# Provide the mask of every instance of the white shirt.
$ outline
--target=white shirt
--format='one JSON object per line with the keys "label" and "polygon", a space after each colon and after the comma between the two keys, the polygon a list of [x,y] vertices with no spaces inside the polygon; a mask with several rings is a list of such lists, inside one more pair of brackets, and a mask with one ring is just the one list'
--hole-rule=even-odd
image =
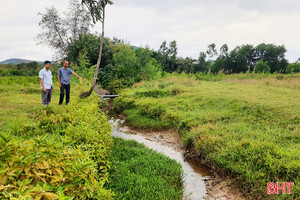
{"label": "white shirt", "polygon": [[[40,70],[39,74],[39,78],[43,80],[43,83],[46,89],[51,89],[52,87],[52,74],[50,70],[46,70],[46,68],[42,68],[44,69]],[[43,90],[42,86],[41,84],[41,87]]]}

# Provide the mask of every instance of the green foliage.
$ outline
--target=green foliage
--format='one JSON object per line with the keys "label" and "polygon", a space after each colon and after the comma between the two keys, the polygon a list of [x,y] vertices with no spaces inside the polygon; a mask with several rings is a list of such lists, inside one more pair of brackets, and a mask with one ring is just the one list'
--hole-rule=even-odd
{"label": "green foliage", "polygon": [[81,77],[86,79],[90,81],[92,81],[94,75],[95,67],[96,66],[91,66],[89,59],[87,55],[87,53],[88,53],[86,49],[83,49],[79,54],[78,62],[78,66],[75,64],[70,64],[73,66],[73,70],[75,70],[77,74]]}
{"label": "green foliage", "polygon": [[114,141],[114,146],[112,147],[111,162],[112,167],[110,170],[110,183],[106,186],[116,194],[115,199],[135,199],[139,200],[168,199],[182,199],[182,181],[181,176],[182,172],[180,164],[152,150],[145,148],[145,146],[133,141],[127,141],[116,138]]}
{"label": "green foliage", "polygon": [[[92,34],[81,34],[78,39],[68,46],[68,51],[67,56],[69,60],[79,65],[79,58],[80,52],[85,51],[86,51],[86,55],[91,64],[92,65],[96,65],[98,59],[100,47],[100,38],[98,35]],[[101,59],[101,68],[103,68],[107,65],[112,63],[112,54],[111,50],[109,47],[110,43],[111,45],[111,40],[108,38],[104,38],[103,45],[103,51]]]}
{"label": "green foliage", "polygon": [[269,67],[268,63],[261,60],[255,65],[255,73],[269,73],[271,72],[271,68]]}
{"label": "green foliage", "polygon": [[94,24],[99,21],[103,22],[105,17],[105,8],[107,5],[111,5],[114,3],[110,0],[101,0],[97,1],[93,0],[82,0],[82,4],[85,4],[90,12],[91,16],[93,20]]}
{"label": "green foliage", "polygon": [[[272,44],[268,44],[262,43],[255,47],[249,44],[245,45],[238,46],[229,52],[226,44],[220,48],[220,53],[218,54],[215,43],[209,45],[206,53],[201,52],[197,61],[191,58],[183,58],[177,57],[177,51],[176,42],[171,45],[171,43],[169,49],[164,41],[159,50],[153,52],[153,57],[157,59],[162,66],[165,71],[170,72],[175,72],[196,73],[203,72],[215,74],[222,73],[230,74],[235,73],[240,73],[253,72],[255,66],[257,62],[261,60],[269,64],[271,73],[284,73],[287,67],[288,63],[285,57],[286,50],[284,46],[279,46]],[[218,55],[219,55],[215,60],[210,60]],[[176,52],[172,54],[169,52]]]}
{"label": "green foliage", "polygon": [[286,73],[299,73],[300,71],[300,63],[298,62],[296,63],[289,64],[286,70]]}
{"label": "green foliage", "polygon": [[[103,188],[104,184],[108,181],[108,169],[111,167],[108,159],[112,142],[110,125],[105,114],[99,111],[99,104],[97,96],[83,100],[74,98],[68,106],[64,107],[59,106],[28,108],[32,113],[29,115],[33,120],[28,119],[28,122],[18,123],[10,128],[10,131],[2,132],[0,136],[0,198],[19,199],[109,199],[111,195],[110,191]],[[15,90],[18,81],[23,84],[32,85],[25,78],[19,79],[7,77],[9,78],[1,78],[0,81]],[[7,105],[4,106],[6,113],[8,110]],[[32,97],[36,94],[28,94]],[[40,98],[40,94],[36,96]],[[21,121],[25,119],[21,117]]]}
{"label": "green foliage", "polygon": [[[8,64],[0,65],[0,76],[38,76],[39,71],[43,68],[43,65],[36,62],[32,62],[28,63],[23,63],[15,65],[11,64]],[[58,66],[54,64],[52,66],[52,71],[54,68],[54,70],[58,69]]]}
{"label": "green foliage", "polygon": [[162,43],[158,51],[157,52],[153,52],[153,56],[161,65],[164,71],[169,72],[173,72],[177,70],[177,66],[176,61],[178,50],[177,46],[177,42],[174,40],[169,43],[169,46],[167,46],[167,42],[165,41]]}
{"label": "green foliage", "polygon": [[[114,198],[121,199],[133,196],[138,199],[179,199],[182,194],[181,172],[180,165],[170,159],[133,142],[127,142],[116,139],[116,145],[112,146],[111,128],[107,118],[99,109],[100,103],[98,97],[92,97],[83,100],[75,97],[82,87],[90,87],[82,79],[79,84],[74,84],[71,94],[71,103],[67,106],[51,105],[47,108],[41,106],[40,92],[27,92],[39,88],[39,82],[37,77],[21,77],[0,77],[0,89],[3,93],[0,97],[0,195],[0,199],[110,199]],[[53,92],[53,100],[59,99],[59,93]],[[130,169],[135,169],[127,173],[128,167],[127,162],[131,165]],[[120,103],[120,109],[125,109],[124,104]],[[130,152],[139,154],[134,158]],[[153,172],[149,170],[155,169],[159,174]],[[124,189],[129,192],[123,194]],[[140,190],[143,194],[139,198]],[[140,172],[147,169],[144,174]],[[128,102],[126,108],[130,107]]]}
{"label": "green foliage", "polygon": [[199,67],[200,66],[195,65],[194,62],[197,61],[191,58],[188,57],[184,59],[182,58],[178,58],[176,61],[177,68],[177,72],[193,73],[197,72]]}
{"label": "green foliage", "polygon": [[148,80],[160,77],[162,76],[161,66],[155,59],[151,58],[151,51],[146,48],[139,48],[135,51],[129,46],[125,44],[121,43],[111,44],[110,46],[111,52],[113,52],[112,64],[108,65],[101,70],[99,75],[100,81],[102,86],[112,92],[117,92],[121,89],[125,87],[131,86],[135,83],[139,82],[143,80]]}
{"label": "green foliage", "polygon": [[[122,92],[120,97],[115,103],[115,107],[128,116],[125,122],[137,128],[160,130],[170,128],[179,130],[182,139],[187,146],[194,148],[199,155],[204,156],[206,164],[219,168],[225,174],[238,180],[242,189],[250,194],[255,198],[259,196],[264,198],[267,182],[284,182],[289,181],[295,183],[291,197],[296,199],[300,195],[299,180],[300,161],[299,152],[299,130],[300,108],[298,103],[299,95],[299,74],[285,75],[259,74],[252,73],[248,74],[228,75],[220,74],[216,76],[201,74],[196,77],[203,81],[198,81],[185,74],[169,76],[163,79],[153,80],[133,89],[127,89]],[[146,94],[150,91],[161,90],[171,90],[176,87],[181,91],[179,95],[154,96],[148,95],[137,95],[133,96],[130,94]],[[279,195],[277,199],[286,199],[285,195]]]}
{"label": "green foliage", "polygon": [[144,80],[150,80],[161,77],[162,75],[161,66],[153,57],[150,61],[143,66],[141,68],[141,79]]}
{"label": "green foliage", "polygon": [[53,6],[45,8],[45,11],[37,13],[41,17],[39,24],[41,32],[37,36],[38,44],[44,44],[51,48],[55,50],[56,57],[62,58],[68,55],[68,48],[74,41],[78,40],[80,34],[88,34],[92,26],[90,13],[85,8],[78,0],[70,0],[69,5],[67,10],[63,12],[59,12],[58,9]]}
{"label": "green foliage", "polygon": [[[150,80],[165,76],[167,72],[188,73],[198,74],[204,72],[207,74],[221,74],[244,73],[249,73],[254,72],[254,68],[256,64],[260,65],[259,61],[268,62],[270,69],[264,69],[265,73],[283,73],[287,66],[287,61],[285,58],[286,49],[282,46],[278,46],[271,44],[261,44],[255,47],[252,45],[245,45],[239,46],[229,52],[226,44],[221,47],[219,55],[216,60],[207,60],[207,58],[211,59],[218,54],[215,44],[209,44],[207,54],[201,51],[198,60],[190,58],[177,58],[177,46],[176,41],[172,41],[168,46],[166,41],[162,43],[161,48],[157,51],[152,50],[148,47],[142,48],[143,47],[136,48],[124,43],[124,41],[115,38],[111,40],[105,37],[104,42],[100,69],[98,77],[98,81],[103,88],[115,93],[126,87],[129,87],[136,83],[146,80]],[[79,59],[82,55],[79,53],[85,51],[85,58],[90,61],[92,66],[97,63],[100,43],[100,37],[91,34],[81,35],[73,44],[68,47],[69,51],[68,56],[71,61],[80,66]],[[289,74],[295,68],[294,72],[297,72],[297,66],[291,65],[288,70]]]}
{"label": "green foliage", "polygon": [[[117,93],[120,89],[134,84],[143,80],[149,80],[163,76],[161,66],[156,60],[152,58],[152,51],[148,48],[138,48],[135,50],[130,46],[117,39],[111,40],[105,37],[103,46],[103,50],[98,78],[102,87],[113,93]],[[81,35],[73,44],[69,46],[68,54],[68,58],[77,65],[79,71],[86,71],[83,66],[85,65],[90,68],[88,64],[79,62],[84,62],[89,61],[92,66],[96,64],[98,59],[100,42],[100,38],[95,35],[90,34],[86,35]],[[88,72],[89,76],[93,76],[91,68]]]}
{"label": "green foliage", "polygon": [[[112,45],[113,53],[114,51],[113,58],[113,62],[116,68],[116,76],[120,78],[126,79],[130,79],[134,78],[138,69],[138,67],[137,58],[133,50],[130,46],[123,44],[115,44],[117,45]],[[126,84],[126,81],[123,82]]]}
{"label": "green foliage", "polygon": [[20,137],[16,137],[2,133],[0,136],[0,169],[0,197],[12,199],[31,199],[35,198],[42,199],[65,199],[73,197],[82,198],[98,198],[106,199],[111,194],[102,188],[104,181],[99,179],[96,163],[91,160],[88,152],[77,149],[72,146],[72,140],[66,138],[63,139],[49,135],[27,139]]}
{"label": "green foliage", "polygon": [[141,92],[137,91],[139,92],[136,92],[135,97],[151,97],[155,98],[168,96],[172,94],[171,93],[169,90],[155,89],[153,90],[145,91]]}
{"label": "green foliage", "polygon": [[138,129],[145,129],[154,131],[158,131],[165,130],[171,128],[172,128],[171,123],[167,120],[163,121],[157,118],[150,117],[146,115],[142,114],[142,113],[140,110],[136,109],[126,109],[124,112],[124,113],[127,117],[126,119],[126,123],[132,127]]}

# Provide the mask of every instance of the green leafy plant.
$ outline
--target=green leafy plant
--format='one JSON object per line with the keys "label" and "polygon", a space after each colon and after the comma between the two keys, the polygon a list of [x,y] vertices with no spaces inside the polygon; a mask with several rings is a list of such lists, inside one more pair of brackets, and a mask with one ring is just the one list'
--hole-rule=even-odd
{"label": "green leafy plant", "polygon": [[42,108],[37,110],[34,116],[36,122],[26,126],[20,130],[16,129],[13,133],[0,133],[0,198],[19,199],[71,199],[75,198],[84,199],[108,199],[112,195],[110,191],[103,188],[104,184],[108,181],[108,171],[110,164],[108,157],[110,153],[110,147],[112,143],[110,125],[105,114],[100,111],[97,97],[93,97],[85,100],[78,99],[73,101],[69,106],[63,108],[53,107]]}
{"label": "green leafy plant", "polygon": [[271,72],[271,68],[269,67],[268,63],[261,60],[255,65],[255,73],[269,73]]}

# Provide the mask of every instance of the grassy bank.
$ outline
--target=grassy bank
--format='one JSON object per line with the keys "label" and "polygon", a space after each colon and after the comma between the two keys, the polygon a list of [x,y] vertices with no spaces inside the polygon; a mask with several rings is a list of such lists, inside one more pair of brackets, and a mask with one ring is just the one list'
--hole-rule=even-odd
{"label": "grassy bank", "polygon": [[[59,90],[53,92],[52,103],[48,109],[41,105],[41,93],[38,77],[12,76],[10,77],[0,77],[0,199],[126,199],[153,199],[181,199],[181,170],[179,165],[175,162],[136,143],[117,139],[113,142],[111,136],[111,129],[106,115],[98,109],[101,103],[97,96],[82,100],[77,97],[78,91],[87,88],[88,84],[82,80],[80,84],[74,80],[71,90],[71,103],[67,106],[58,106]],[[58,89],[56,81],[54,88]],[[141,173],[147,169],[147,173]]]}
{"label": "grassy bank", "polygon": [[291,75],[233,75],[229,76],[219,75],[215,77],[205,76],[173,75],[163,79],[151,81],[132,89],[123,90],[121,98],[117,99],[114,104],[114,109],[128,116],[127,123],[136,128],[144,128],[158,130],[171,128],[179,131],[186,145],[205,157],[208,164],[218,167],[226,174],[236,178],[242,191],[255,197],[266,194],[267,182],[295,182],[292,195],[267,196],[268,198],[287,199],[299,198],[300,192],[299,184],[300,160],[300,82],[300,74]]}
{"label": "grassy bank", "polygon": [[156,199],[165,200],[171,199],[178,200],[182,198],[182,183],[181,176],[182,172],[180,164],[179,164],[172,160],[145,147],[145,146],[133,141],[126,141],[115,137],[110,159],[112,167],[110,171],[110,181],[107,187],[113,191],[116,194],[115,199],[122,200],[138,199],[145,200],[152,200]]}

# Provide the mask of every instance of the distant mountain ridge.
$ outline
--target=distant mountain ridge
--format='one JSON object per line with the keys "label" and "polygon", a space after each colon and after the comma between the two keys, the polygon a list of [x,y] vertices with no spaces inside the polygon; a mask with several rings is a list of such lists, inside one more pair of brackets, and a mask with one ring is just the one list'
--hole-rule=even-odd
{"label": "distant mountain ridge", "polygon": [[[34,61],[35,60],[31,60],[16,58],[10,58],[12,59],[8,59],[0,62],[0,64],[16,64],[27,63],[34,62]],[[35,62],[42,63],[41,61],[35,61]]]}
{"label": "distant mountain ridge", "polygon": [[[0,64],[13,64],[15,65],[23,63],[37,62],[39,64],[43,64],[44,62],[45,61],[40,61],[30,60],[18,58],[10,58],[12,59],[8,59],[0,62]],[[53,65],[54,64],[58,65],[58,62],[56,61],[51,61]]]}

